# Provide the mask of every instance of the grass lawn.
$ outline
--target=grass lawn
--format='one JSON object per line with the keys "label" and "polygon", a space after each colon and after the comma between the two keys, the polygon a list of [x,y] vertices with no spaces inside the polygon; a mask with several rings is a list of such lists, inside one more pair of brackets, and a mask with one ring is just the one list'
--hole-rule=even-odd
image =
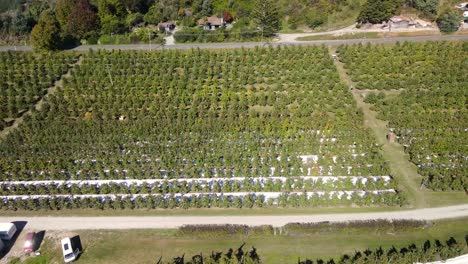
{"label": "grass lawn", "polygon": [[144,209],[126,210],[106,210],[84,209],[76,209],[53,211],[48,210],[28,211],[2,211],[2,216],[132,216],[136,215],[147,216],[217,216],[221,215],[226,216],[259,215],[294,215],[317,214],[344,213],[377,212],[401,210],[411,209],[412,208],[389,207],[354,207],[304,208],[293,208],[271,207],[265,208],[245,208],[241,209],[233,208],[212,208],[208,209],[204,208],[196,209],[160,209],[148,210]]}
{"label": "grass lawn", "polygon": [[[299,37],[295,40],[302,41],[328,40],[335,40],[358,39],[366,39],[395,37],[414,37],[421,36],[442,35],[436,31],[417,31],[415,32],[369,32],[349,33],[338,35],[333,34],[329,34],[309,36]],[[462,34],[466,31],[461,31],[454,34]]]}
{"label": "grass lawn", "polygon": [[[377,230],[369,228],[351,228],[332,230],[325,228],[313,231],[293,234],[261,235],[190,235],[180,235],[177,230],[147,230],[91,231],[78,231],[83,245],[84,252],[77,263],[154,263],[163,255],[163,260],[169,261],[174,257],[183,255],[190,256],[201,253],[207,255],[214,251],[221,251],[225,252],[230,248],[237,249],[243,242],[247,243],[243,250],[250,250],[253,245],[264,263],[297,263],[297,257],[314,259],[318,258],[327,259],[345,254],[351,254],[357,250],[374,249],[379,247],[388,248],[394,246],[398,248],[414,243],[419,247],[426,240],[440,239],[443,243],[452,235],[460,244],[468,233],[467,218],[460,219],[434,222],[423,227],[411,228],[404,230],[396,230],[389,227]],[[63,234],[50,232],[46,234],[46,238],[41,250],[42,256],[46,256],[50,263],[62,263],[62,258],[59,241]]]}
{"label": "grass lawn", "polygon": [[377,38],[379,37],[379,33],[375,32],[364,32],[360,33],[353,33],[338,35],[333,34],[317,35],[300,37],[296,38],[296,40],[300,41],[304,41],[325,40],[337,40],[352,39],[373,38]]}

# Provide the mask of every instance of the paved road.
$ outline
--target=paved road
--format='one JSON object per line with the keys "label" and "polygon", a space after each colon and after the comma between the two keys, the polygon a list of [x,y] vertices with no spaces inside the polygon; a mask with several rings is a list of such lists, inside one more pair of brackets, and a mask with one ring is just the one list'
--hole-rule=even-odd
{"label": "paved road", "polygon": [[[235,43],[201,43],[183,44],[163,45],[165,46],[144,44],[138,45],[89,45],[79,46],[73,49],[76,51],[86,51],[90,49],[125,50],[150,50],[173,49],[190,49],[194,48],[209,49],[238,48],[244,47],[245,48],[250,48],[258,46],[264,46],[268,45],[275,46],[300,45],[335,45],[364,43],[389,43],[409,41],[414,42],[452,40],[468,40],[468,35],[445,35],[443,36],[428,36],[406,37],[381,38],[369,39],[357,39],[335,40],[302,41],[276,42],[267,43],[259,42]],[[21,51],[29,51],[33,49],[29,46],[0,46],[0,51],[16,50]]]}
{"label": "paved road", "polygon": [[0,217],[0,222],[23,221],[27,221],[25,228],[35,230],[69,230],[92,229],[148,229],[177,228],[183,225],[192,224],[243,224],[251,226],[265,225],[268,224],[277,227],[293,222],[319,222],[324,221],[337,222],[359,220],[384,219],[402,219],[433,220],[462,217],[468,217],[468,204],[455,206],[402,211],[363,213],[327,214],[305,215],[284,215],[262,216],[159,216],[139,216],[117,217]]}

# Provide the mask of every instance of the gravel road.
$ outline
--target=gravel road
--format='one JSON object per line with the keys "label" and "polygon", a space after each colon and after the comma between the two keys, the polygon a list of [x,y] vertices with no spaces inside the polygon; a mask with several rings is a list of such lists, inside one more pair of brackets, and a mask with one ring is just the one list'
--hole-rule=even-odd
{"label": "gravel road", "polygon": [[384,219],[404,219],[427,220],[433,220],[462,217],[468,217],[468,204],[454,206],[400,211],[384,212],[362,213],[326,214],[302,215],[281,215],[259,216],[153,216],[103,217],[0,217],[0,222],[27,221],[25,229],[38,230],[69,230],[92,229],[152,229],[177,228],[183,225],[192,224],[243,224],[251,226],[255,226],[268,224],[278,227],[293,222],[320,222],[324,221],[337,222],[359,220]]}

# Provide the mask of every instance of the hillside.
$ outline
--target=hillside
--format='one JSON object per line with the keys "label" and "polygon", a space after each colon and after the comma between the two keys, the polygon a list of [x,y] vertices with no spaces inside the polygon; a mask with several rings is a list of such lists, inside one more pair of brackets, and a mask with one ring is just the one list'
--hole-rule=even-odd
{"label": "hillside", "polygon": [[[379,23],[387,20],[397,14],[403,13],[433,21],[438,21],[446,31],[456,31],[459,18],[458,10],[453,10],[456,1],[418,0],[379,1],[373,0],[335,0],[303,1],[297,0],[266,1],[191,0],[187,1],[175,0],[150,1],[146,0],[50,0],[46,1],[36,0],[9,0],[1,2],[0,11],[0,44],[23,44],[30,43],[38,49],[49,50],[84,44],[120,44],[143,43],[164,43],[163,38],[168,34],[173,34],[173,28],[177,28],[176,42],[220,42],[259,41],[276,33],[324,31],[342,28],[357,22],[362,23]],[[438,18],[446,19],[440,23]],[[31,31],[36,27],[36,33]]]}

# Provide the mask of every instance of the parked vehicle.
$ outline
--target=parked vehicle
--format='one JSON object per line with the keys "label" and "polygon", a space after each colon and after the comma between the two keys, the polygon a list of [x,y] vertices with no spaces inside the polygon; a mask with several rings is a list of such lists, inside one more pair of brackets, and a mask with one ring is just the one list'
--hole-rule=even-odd
{"label": "parked vehicle", "polygon": [[35,232],[31,232],[26,234],[26,237],[23,249],[25,250],[23,251],[29,253],[34,251],[34,245],[36,233]]}
{"label": "parked vehicle", "polygon": [[80,253],[80,249],[75,245],[74,246],[71,239],[67,237],[61,240],[63,254],[65,263],[68,263],[73,261],[77,258]]}
{"label": "parked vehicle", "polygon": [[17,230],[17,229],[14,223],[0,223],[0,239],[6,240],[10,240],[15,234]]}

